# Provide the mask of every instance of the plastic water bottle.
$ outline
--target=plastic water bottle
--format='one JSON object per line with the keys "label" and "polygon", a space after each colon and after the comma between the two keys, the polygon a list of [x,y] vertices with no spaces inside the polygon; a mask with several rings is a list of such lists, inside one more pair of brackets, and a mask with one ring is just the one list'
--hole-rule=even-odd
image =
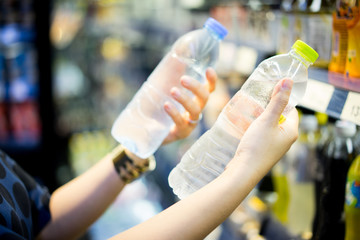
{"label": "plastic water bottle", "polygon": [[[206,80],[205,74],[207,67],[214,67],[218,58],[219,48],[219,43],[227,34],[227,30],[218,22],[214,18],[209,18],[205,23],[203,28],[192,31],[179,38],[173,45],[169,52],[158,65],[123,111],[121,113],[113,124],[111,132],[112,136],[129,150],[141,158],[146,158],[154,153],[168,134],[174,123],[170,117],[163,108],[165,102],[172,102],[178,109],[181,113],[185,111],[183,107],[170,96],[170,89],[175,86],[185,90],[180,83],[181,76],[185,75],[193,77],[202,83]],[[187,91],[190,96],[193,96],[191,92]]]}
{"label": "plastic water bottle", "polygon": [[317,60],[318,54],[313,49],[303,42],[298,39],[287,54],[276,55],[263,61],[250,76],[238,92],[234,95],[221,112],[212,128],[203,134],[184,155],[179,164],[170,172],[169,179],[169,183],[176,195],[181,199],[202,187],[214,179],[223,172],[224,168],[234,155],[241,138],[246,130],[254,119],[255,119],[262,113],[269,102],[274,88],[278,81],[285,78],[291,78],[294,82],[288,106],[284,109],[284,115],[295,106],[303,96],[306,90],[308,75],[308,67]]}

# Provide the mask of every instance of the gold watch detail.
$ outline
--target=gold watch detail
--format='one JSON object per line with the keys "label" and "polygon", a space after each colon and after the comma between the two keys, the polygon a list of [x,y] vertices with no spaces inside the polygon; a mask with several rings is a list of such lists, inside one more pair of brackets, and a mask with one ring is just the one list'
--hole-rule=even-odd
{"label": "gold watch detail", "polygon": [[142,175],[143,173],[151,171],[155,169],[156,165],[156,161],[154,156],[153,155],[146,159],[144,159],[140,162],[135,161],[128,156],[125,152],[125,148],[121,145],[119,145],[111,152],[111,156],[115,169],[119,175],[122,180],[126,183],[129,183],[133,181]]}

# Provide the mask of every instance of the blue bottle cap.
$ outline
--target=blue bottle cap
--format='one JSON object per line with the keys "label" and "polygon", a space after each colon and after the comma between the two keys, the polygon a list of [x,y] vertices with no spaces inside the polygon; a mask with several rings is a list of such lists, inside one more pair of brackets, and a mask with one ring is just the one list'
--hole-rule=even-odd
{"label": "blue bottle cap", "polygon": [[208,18],[204,25],[204,27],[205,27],[211,30],[218,36],[220,40],[224,39],[224,38],[228,33],[227,29],[219,22],[216,20],[212,18]]}

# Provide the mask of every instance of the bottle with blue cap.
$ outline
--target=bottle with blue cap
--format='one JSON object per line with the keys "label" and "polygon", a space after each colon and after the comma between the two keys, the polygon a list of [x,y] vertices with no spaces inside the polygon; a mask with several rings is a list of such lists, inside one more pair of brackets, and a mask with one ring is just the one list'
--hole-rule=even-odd
{"label": "bottle with blue cap", "polygon": [[[214,67],[217,61],[219,52],[219,43],[227,34],[227,30],[217,21],[213,18],[209,18],[201,29],[197,29],[187,33],[179,38],[141,87],[133,98],[115,121],[112,127],[111,133],[114,138],[133,153],[142,158],[146,158],[152,155],[158,148],[168,134],[174,123],[171,118],[165,111],[163,106],[166,101],[171,102],[176,106],[181,113],[184,112],[182,105],[175,101],[170,95],[170,88],[177,87],[185,90],[180,83],[180,78],[184,75],[192,77],[203,83],[206,81],[205,72],[208,67]],[[192,96],[191,91],[186,92]]]}
{"label": "bottle with blue cap", "polygon": [[214,179],[223,172],[225,167],[234,155],[241,138],[246,130],[252,122],[262,113],[269,102],[275,85],[281,80],[285,78],[289,78],[293,80],[293,86],[289,102],[284,111],[280,121],[284,121],[286,115],[291,109],[297,105],[305,93],[308,76],[308,67],[315,62],[318,57],[318,53],[305,43],[299,40],[294,43],[289,53],[274,56],[263,61],[259,65],[249,77],[241,88],[231,99],[222,110],[213,126],[199,138],[185,154],[178,165],[170,172],[169,179],[169,183],[172,188],[174,193],[181,199],[196,191]]}

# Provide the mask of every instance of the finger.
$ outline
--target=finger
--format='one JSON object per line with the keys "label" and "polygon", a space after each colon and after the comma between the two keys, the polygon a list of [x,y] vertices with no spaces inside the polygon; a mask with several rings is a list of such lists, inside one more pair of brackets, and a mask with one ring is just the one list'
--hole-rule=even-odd
{"label": "finger", "polygon": [[186,94],[181,92],[178,88],[174,87],[170,90],[170,92],[174,99],[180,103],[188,113],[189,115],[189,119],[196,121],[198,119],[201,112],[201,108],[194,98],[192,98]]}
{"label": "finger", "polygon": [[197,100],[200,105],[201,110],[205,105],[209,97],[210,92],[207,89],[204,85],[195,79],[188,76],[183,76],[180,80],[182,85],[187,89],[193,93],[197,99]]}
{"label": "finger", "polygon": [[180,125],[184,123],[183,118],[182,116],[175,106],[175,105],[168,101],[164,103],[164,109],[167,113],[172,119],[175,124],[176,125]]}
{"label": "finger", "polygon": [[266,108],[263,114],[268,120],[269,123],[278,124],[280,117],[288,103],[293,83],[294,82],[290,79],[282,79],[275,87],[270,102]]}
{"label": "finger", "polygon": [[206,76],[208,83],[208,89],[210,93],[214,91],[215,89],[217,79],[217,75],[214,69],[212,68],[208,68],[206,71]]}

